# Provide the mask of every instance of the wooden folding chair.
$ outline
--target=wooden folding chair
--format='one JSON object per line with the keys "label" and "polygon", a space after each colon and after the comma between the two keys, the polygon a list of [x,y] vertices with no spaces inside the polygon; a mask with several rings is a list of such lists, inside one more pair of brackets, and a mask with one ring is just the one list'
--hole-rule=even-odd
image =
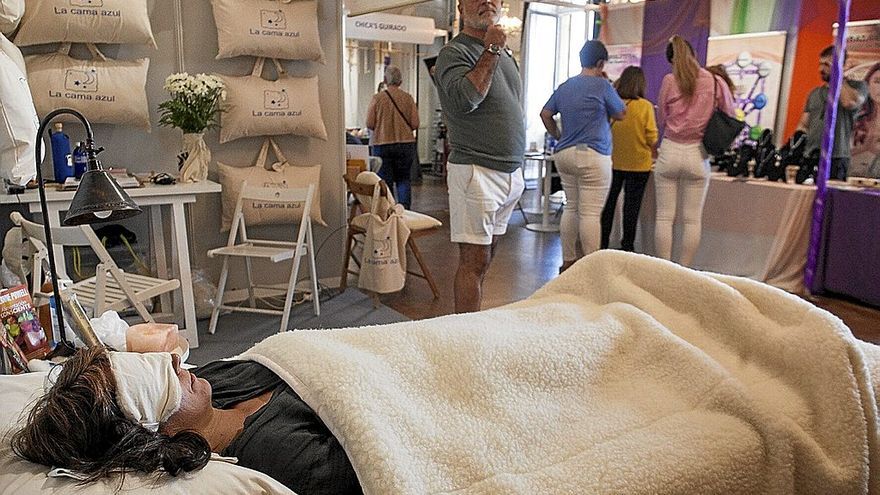
{"label": "wooden folding chair", "polygon": [[[242,188],[237,201],[227,244],[226,246],[208,251],[208,257],[223,256],[223,263],[217,295],[209,327],[209,333],[215,333],[220,310],[238,311],[261,314],[282,315],[279,333],[287,330],[297,280],[302,257],[307,255],[310,269],[312,297],[315,316],[320,315],[320,306],[310,210],[315,190],[313,185],[303,188],[286,189],[249,186],[246,182]],[[249,238],[242,208],[244,200],[253,200],[265,202],[304,203],[302,217],[297,229],[295,242],[258,239]],[[293,259],[293,266],[288,282],[284,310],[265,309],[256,307],[255,287],[251,271],[251,259],[262,259],[276,263]],[[241,258],[245,260],[248,282],[249,307],[224,305],[222,302],[228,275],[230,258]]]}
{"label": "wooden folding chair", "polygon": [[[99,316],[108,310],[119,311],[134,308],[145,322],[155,322],[154,316],[146,309],[144,303],[159,295],[175,290],[180,286],[179,280],[173,278],[169,280],[125,272],[118,267],[91,227],[87,225],[52,228],[53,243],[65,247],[87,247],[93,249],[99,260],[94,276],[73,284],[72,288],[82,306],[92,308],[94,316]],[[33,258],[33,274],[31,291],[37,305],[45,304],[53,294],[40,291],[49,265],[44,226],[27,220],[18,212],[13,212],[10,217],[14,224],[22,228],[22,233],[37,250]],[[58,273],[58,279],[69,279],[66,273]]]}
{"label": "wooden folding chair", "polygon": [[[366,233],[374,187],[380,187],[380,198],[386,198],[391,196],[388,185],[375,174],[365,174],[370,182],[358,182],[357,177],[345,174],[344,178],[349,193],[354,197],[350,202],[348,224],[348,230],[340,289],[344,291],[347,287],[348,275],[359,273],[350,269],[350,261],[354,261],[357,267],[361,267],[360,260],[353,254],[353,248],[359,237]],[[416,238],[436,233],[442,225],[440,221],[428,215],[404,209],[404,219],[411,232],[406,245],[420,267],[421,273],[407,269],[408,274],[426,280],[430,287],[435,299],[439,298],[439,291],[432,275],[422,256],[421,252],[416,242]]]}

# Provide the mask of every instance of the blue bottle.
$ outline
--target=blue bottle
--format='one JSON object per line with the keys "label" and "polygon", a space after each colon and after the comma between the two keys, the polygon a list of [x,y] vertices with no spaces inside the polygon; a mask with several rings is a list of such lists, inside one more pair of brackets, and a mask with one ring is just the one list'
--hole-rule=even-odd
{"label": "blue bottle", "polygon": [[54,126],[54,132],[51,133],[51,139],[54,175],[55,181],[59,183],[64,183],[67,178],[73,176],[74,173],[69,136],[63,133],[62,123],[56,123]]}
{"label": "blue bottle", "polygon": [[75,178],[80,179],[87,169],[88,163],[88,156],[85,150],[85,146],[83,142],[78,142],[73,151],[73,161]]}

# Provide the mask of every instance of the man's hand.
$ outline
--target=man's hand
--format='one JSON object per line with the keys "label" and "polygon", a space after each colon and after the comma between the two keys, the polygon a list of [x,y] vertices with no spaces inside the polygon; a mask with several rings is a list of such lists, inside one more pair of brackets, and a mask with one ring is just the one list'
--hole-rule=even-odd
{"label": "man's hand", "polygon": [[494,24],[496,25],[489,26],[483,41],[484,41],[484,46],[489,46],[490,44],[494,44],[502,48],[506,46],[506,42],[507,36],[499,24]]}

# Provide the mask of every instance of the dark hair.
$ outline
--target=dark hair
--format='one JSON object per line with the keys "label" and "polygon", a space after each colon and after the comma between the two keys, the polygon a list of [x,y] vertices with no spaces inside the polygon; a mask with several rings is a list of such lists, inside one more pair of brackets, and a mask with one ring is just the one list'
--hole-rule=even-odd
{"label": "dark hair", "polygon": [[583,68],[592,68],[597,66],[602,61],[607,61],[609,57],[607,49],[604,44],[598,40],[587,40],[584,44],[579,53],[580,62]]}
{"label": "dark hair", "polygon": [[109,356],[103,348],[80,349],[64,365],[53,387],[36,401],[28,416],[24,427],[12,435],[11,442],[13,452],[21,458],[44,465],[65,468],[84,474],[88,478],[82,483],[89,483],[110,475],[121,474],[120,488],[126,472],[155,473],[161,468],[171,476],[203,468],[210,459],[211,451],[206,439],[194,432],[181,432],[171,436],[153,432],[124,417],[115,400],[116,384],[111,370]]}
{"label": "dark hair", "polygon": [[[835,46],[833,45],[828,45],[820,54],[820,58],[828,58],[833,57]],[[844,50],[844,63],[848,58],[848,52]]]}
{"label": "dark hair", "polygon": [[736,86],[723,65],[719,64],[715,65],[706,67],[706,70],[715,75],[721,78],[726,84],[730,90],[731,94],[735,93]]}
{"label": "dark hair", "polygon": [[627,66],[624,70],[619,78],[615,81],[614,86],[619,95],[622,99],[632,99],[645,98],[646,89],[647,85],[645,76],[643,70],[637,66]]}
{"label": "dark hair", "polygon": [[[878,106],[869,95],[862,109],[862,111],[855,123],[853,131],[853,144],[862,145],[867,138],[869,124],[878,118]],[[876,73],[880,72],[880,61],[871,67],[866,74],[864,79],[870,86],[870,78]]]}

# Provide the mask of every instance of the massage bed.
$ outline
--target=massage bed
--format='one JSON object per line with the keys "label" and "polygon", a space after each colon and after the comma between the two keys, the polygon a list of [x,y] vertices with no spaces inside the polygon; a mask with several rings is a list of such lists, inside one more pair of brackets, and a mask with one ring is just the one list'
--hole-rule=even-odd
{"label": "massage bed", "polygon": [[[795,296],[747,279],[696,272],[662,260],[614,251],[602,251],[584,259],[525,300],[497,309],[420,321],[348,329],[287,332],[270,337],[238,357],[262,363],[287,382],[340,440],[366,494],[651,493],[880,493],[877,386],[880,381],[880,353],[876,346],[858,341],[839,319]],[[243,468],[212,461],[208,468],[185,479],[161,480],[161,493],[183,493],[197,485],[200,493],[290,493],[271,479]],[[45,478],[47,468],[11,458],[5,445],[0,448],[0,493],[27,493],[25,486],[51,493],[68,493],[74,485],[69,481]],[[3,394],[0,417],[5,425],[20,409],[22,393],[8,392],[9,383],[40,382],[39,377],[0,377]],[[138,494],[156,482],[129,475],[124,485]]]}

